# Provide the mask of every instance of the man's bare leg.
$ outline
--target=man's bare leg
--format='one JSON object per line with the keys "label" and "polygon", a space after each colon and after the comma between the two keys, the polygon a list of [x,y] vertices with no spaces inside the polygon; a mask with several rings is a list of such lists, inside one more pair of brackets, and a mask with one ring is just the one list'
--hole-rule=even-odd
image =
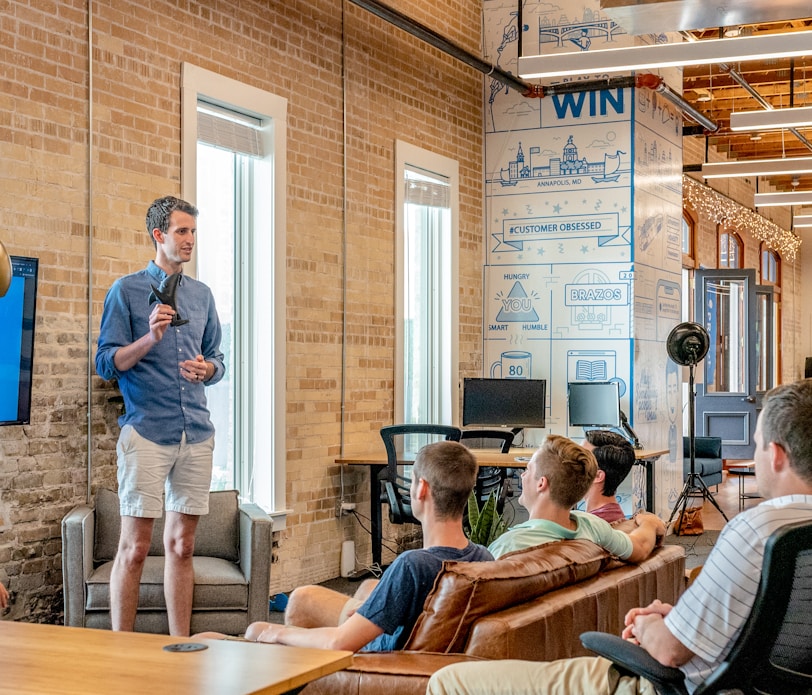
{"label": "man's bare leg", "polygon": [[177,636],[189,636],[194,585],[193,559],[195,535],[199,517],[175,512],[167,512],[164,533],[165,559],[164,587],[170,634]]}
{"label": "man's bare leg", "polygon": [[150,545],[154,519],[128,516],[122,516],[119,542],[111,573],[110,588],[110,597],[112,629],[118,631],[133,631],[138,603],[139,587],[144,563]]}
{"label": "man's bare leg", "polygon": [[365,580],[359,587],[354,597],[349,597],[345,594],[317,585],[309,585],[300,587],[291,592],[285,613],[285,624],[308,628],[317,627],[337,626],[349,617],[362,603],[368,597],[378,580]]}

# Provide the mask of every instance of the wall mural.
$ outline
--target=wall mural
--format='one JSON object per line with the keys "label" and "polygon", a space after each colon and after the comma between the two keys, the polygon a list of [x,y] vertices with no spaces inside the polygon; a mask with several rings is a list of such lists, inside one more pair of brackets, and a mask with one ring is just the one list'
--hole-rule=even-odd
{"label": "wall mural", "polygon": [[[486,257],[484,269],[483,332],[484,377],[548,379],[547,430],[526,432],[527,444],[537,445],[548,431],[580,439],[583,431],[568,425],[566,394],[569,381],[618,381],[623,409],[645,448],[670,450],[657,465],[657,511],[667,516],[666,506],[681,490],[680,390],[667,399],[669,379],[676,376],[663,342],[681,313],[681,115],[652,91],[632,88],[577,91],[530,100],[492,79],[485,87],[485,129]],[[525,53],[584,50],[630,45],[639,41],[601,13],[597,5],[563,5],[527,0],[519,27],[515,1],[484,0],[486,59],[517,74],[518,40],[522,35]],[[631,489],[622,492],[627,512],[641,505],[643,479],[637,466]],[[646,42],[666,40],[661,36],[648,36]]]}

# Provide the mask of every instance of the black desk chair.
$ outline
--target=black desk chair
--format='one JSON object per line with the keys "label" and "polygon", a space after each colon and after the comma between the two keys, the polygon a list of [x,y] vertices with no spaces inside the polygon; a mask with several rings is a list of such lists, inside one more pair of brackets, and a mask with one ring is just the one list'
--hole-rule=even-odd
{"label": "black desk chair", "polygon": [[[812,592],[812,522],[804,521],[788,525],[776,531],[766,543],[761,580],[753,608],[736,642],[727,657],[693,694],[700,695],[738,689],[745,693],[770,693],[788,695],[812,692]],[[588,649],[611,660],[624,672],[644,677],[651,682],[660,695],[686,695],[682,671],[663,666],[640,647],[617,636],[598,632],[588,632],[581,635],[582,644]]]}
{"label": "black desk chair", "polygon": [[[479,468],[476,484],[476,496],[481,509],[492,492],[496,494],[497,502],[497,513],[502,514],[509,490],[508,469],[503,467],[493,467],[485,466]],[[471,429],[462,431],[460,442],[470,449],[498,449],[503,453],[509,453],[514,437],[514,433],[508,430],[488,429]]]}
{"label": "black desk chair", "polygon": [[398,451],[415,453],[426,444],[441,440],[460,441],[462,432],[458,427],[429,424],[402,424],[384,427],[379,430],[387,452],[387,469],[380,474],[383,487],[381,501],[388,504],[390,522],[394,524],[420,523],[412,516],[410,494],[411,477],[402,475],[403,463],[398,461]]}

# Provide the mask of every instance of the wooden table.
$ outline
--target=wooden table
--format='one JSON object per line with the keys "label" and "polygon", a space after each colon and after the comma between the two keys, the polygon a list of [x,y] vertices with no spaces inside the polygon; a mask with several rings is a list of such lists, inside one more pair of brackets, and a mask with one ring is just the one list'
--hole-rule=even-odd
{"label": "wooden table", "polygon": [[[296,691],[310,681],[348,667],[352,662],[352,652],[310,649],[232,641],[204,640],[140,633],[129,633],[60,626],[0,621],[0,692],[4,695],[71,695],[144,694],[245,695],[254,694],[273,695]],[[201,651],[170,652],[163,649],[168,644],[203,643],[208,647]]]}
{"label": "wooden table", "polygon": [[[372,552],[372,562],[380,565],[382,557],[382,527],[381,474],[386,470],[387,460],[385,449],[381,448],[359,454],[347,454],[339,457],[334,461],[339,464],[354,466],[367,466],[370,471],[370,517]],[[502,453],[496,449],[471,449],[479,465],[484,466],[515,468],[526,468],[528,458],[538,449],[534,448],[512,448],[509,453]],[[646,510],[654,511],[654,464],[659,457],[668,453],[668,449],[660,450],[652,450],[640,449],[635,451],[636,464],[644,466],[646,477]],[[414,461],[415,453],[404,453],[398,461],[407,466]]]}

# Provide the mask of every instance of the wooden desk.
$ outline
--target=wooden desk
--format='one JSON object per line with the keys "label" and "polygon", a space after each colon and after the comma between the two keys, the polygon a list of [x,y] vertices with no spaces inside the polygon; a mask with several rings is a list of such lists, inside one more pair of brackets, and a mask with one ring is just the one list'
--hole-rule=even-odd
{"label": "wooden desk", "polygon": [[[380,565],[382,556],[382,528],[381,475],[387,465],[386,451],[383,448],[359,454],[350,454],[339,457],[334,461],[339,464],[354,466],[367,466],[370,470],[370,517],[372,552],[372,562]],[[508,453],[502,453],[495,449],[471,449],[480,466],[488,466],[514,468],[526,468],[526,461],[516,461],[517,457],[531,457],[537,448],[514,448]],[[646,478],[646,510],[654,511],[654,464],[661,455],[667,454],[668,450],[651,450],[641,449],[635,451],[636,464],[644,466]],[[405,453],[398,462],[408,465],[414,461],[415,453]]]}
{"label": "wooden desk", "polygon": [[[297,690],[313,680],[348,667],[352,662],[352,652],[310,649],[232,641],[204,640],[140,633],[128,633],[48,625],[0,621],[0,692],[4,695],[82,695],[163,693],[205,695],[276,695]],[[162,649],[165,645],[193,642],[204,644],[209,648],[201,651],[171,652]]]}

